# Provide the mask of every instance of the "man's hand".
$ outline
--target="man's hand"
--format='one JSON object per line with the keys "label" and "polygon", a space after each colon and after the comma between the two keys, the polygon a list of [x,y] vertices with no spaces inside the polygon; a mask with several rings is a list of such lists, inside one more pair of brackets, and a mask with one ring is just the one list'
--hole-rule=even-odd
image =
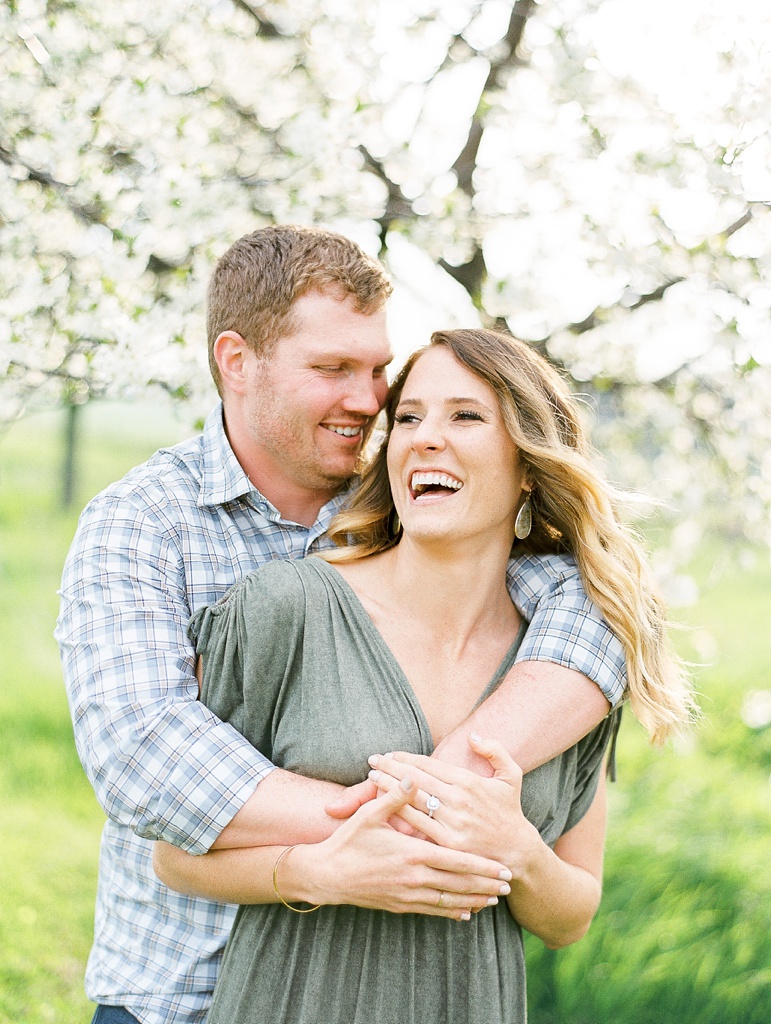
{"label": "man's hand", "polygon": [[[370,779],[366,779],[362,782],[348,787],[342,791],[336,799],[325,806],[324,810],[330,817],[341,820],[347,819],[368,802],[382,794]],[[394,829],[406,835],[424,838],[423,834],[415,830],[400,815],[394,815],[389,823]]]}
{"label": "man's hand", "polygon": [[368,778],[363,781],[346,788],[332,801],[325,806],[325,812],[332,817],[338,819],[347,819],[366,803],[378,796],[378,789]]}

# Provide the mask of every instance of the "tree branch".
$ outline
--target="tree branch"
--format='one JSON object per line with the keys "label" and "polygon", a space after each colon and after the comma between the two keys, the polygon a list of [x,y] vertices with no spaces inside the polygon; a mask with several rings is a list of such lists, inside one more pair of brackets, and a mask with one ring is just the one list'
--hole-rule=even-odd
{"label": "tree branch", "polygon": [[111,230],[109,225],[105,221],[103,209],[96,202],[86,206],[72,196],[72,186],[59,181],[45,171],[38,170],[27,163],[16,154],[0,144],[0,160],[9,167],[22,167],[26,173],[27,179],[36,182],[46,189],[53,191],[63,199],[68,207],[78,219],[90,225],[97,224],[104,226]]}
{"label": "tree branch", "polygon": [[387,173],[382,162],[373,156],[363,144],[356,147],[364,160],[364,169],[373,174],[385,185],[387,192],[387,199],[384,213],[376,221],[380,227],[379,235],[382,253],[386,248],[386,236],[392,222],[402,220],[414,220],[419,216],[414,210],[410,201],[404,194],[398,184],[393,181]]}
{"label": "tree branch", "polygon": [[251,17],[258,27],[259,33],[267,39],[286,38],[286,34],[280,31],[278,27],[272,21],[261,14],[245,0],[232,0],[235,7],[243,11]]}
{"label": "tree branch", "polygon": [[503,71],[519,64],[517,53],[527,21],[535,5],[534,0],[517,0],[512,8],[506,34],[490,53],[479,53],[480,56],[486,56],[489,62],[488,74],[480,95],[477,109],[474,114],[464,146],[452,167],[457,179],[459,187],[470,197],[474,196],[473,176],[476,166],[478,150],[484,130],[482,111],[482,103],[487,92],[501,87]]}

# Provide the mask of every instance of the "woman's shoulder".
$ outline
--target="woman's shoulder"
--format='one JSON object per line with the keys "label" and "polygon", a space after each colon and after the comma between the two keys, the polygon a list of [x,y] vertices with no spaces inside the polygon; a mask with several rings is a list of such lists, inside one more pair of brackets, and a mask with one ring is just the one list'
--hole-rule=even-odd
{"label": "woman's shoulder", "polygon": [[232,586],[212,608],[225,608],[230,604],[248,604],[264,600],[275,604],[286,599],[292,600],[303,594],[308,586],[313,584],[315,574],[309,565],[310,559],[284,559],[276,558],[253,570]]}
{"label": "woman's shoulder", "polygon": [[313,573],[308,571],[305,561],[275,559],[252,571],[235,584],[215,603],[201,607],[193,614],[188,627],[188,635],[200,652],[210,641],[213,634],[229,629],[238,622],[247,633],[284,630],[292,624],[296,625],[304,619],[307,600],[308,581],[313,579]]}

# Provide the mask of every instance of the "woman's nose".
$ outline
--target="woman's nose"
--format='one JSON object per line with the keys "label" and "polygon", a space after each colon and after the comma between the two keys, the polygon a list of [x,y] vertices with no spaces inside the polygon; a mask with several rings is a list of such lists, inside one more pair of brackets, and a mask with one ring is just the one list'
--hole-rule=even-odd
{"label": "woman's nose", "polygon": [[432,451],[444,449],[445,443],[444,435],[440,426],[435,419],[429,416],[425,416],[416,426],[412,434],[412,447],[417,451]]}

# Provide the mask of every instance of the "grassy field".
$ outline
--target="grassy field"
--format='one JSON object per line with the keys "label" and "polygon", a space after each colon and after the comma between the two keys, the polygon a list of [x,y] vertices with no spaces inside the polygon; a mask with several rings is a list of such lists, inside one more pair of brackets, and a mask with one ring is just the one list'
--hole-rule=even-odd
{"label": "grassy field", "polygon": [[[689,656],[714,645],[712,663],[698,673],[706,718],[690,745],[653,753],[628,715],[619,744],[619,782],[612,790],[604,904],[587,939],[554,955],[535,941],[528,941],[532,1024],[764,1024],[771,1019],[771,729],[748,727],[741,715],[749,691],[769,688],[771,576],[767,557],[741,567],[717,549],[708,550],[694,570],[706,585],[698,605],[686,611],[695,633],[683,643]],[[59,509],[60,418],[50,413],[21,422],[0,442],[0,801],[1,898],[0,903],[0,1024],[86,1024],[92,1011],[82,992],[82,976],[90,943],[99,835],[103,818],[77,761],[52,633],[57,609],[56,587],[78,514]],[[175,441],[183,431],[170,417],[111,408],[88,413],[79,504],[163,443]]]}
{"label": "grassy field", "polygon": [[[98,846],[104,818],[76,757],[53,631],[58,605],[56,594],[64,558],[76,526],[77,510],[62,512],[59,502],[62,416],[36,415],[15,425],[0,441],[0,804],[0,849],[2,853],[2,899],[0,903],[0,1024],[78,1024],[89,1020],[93,1009],[83,994],[83,972],[91,941]],[[78,496],[78,508],[100,488],[152,453],[159,444],[178,440],[181,428],[170,418],[149,407],[131,411],[118,406],[90,412],[84,426],[82,470]]]}

